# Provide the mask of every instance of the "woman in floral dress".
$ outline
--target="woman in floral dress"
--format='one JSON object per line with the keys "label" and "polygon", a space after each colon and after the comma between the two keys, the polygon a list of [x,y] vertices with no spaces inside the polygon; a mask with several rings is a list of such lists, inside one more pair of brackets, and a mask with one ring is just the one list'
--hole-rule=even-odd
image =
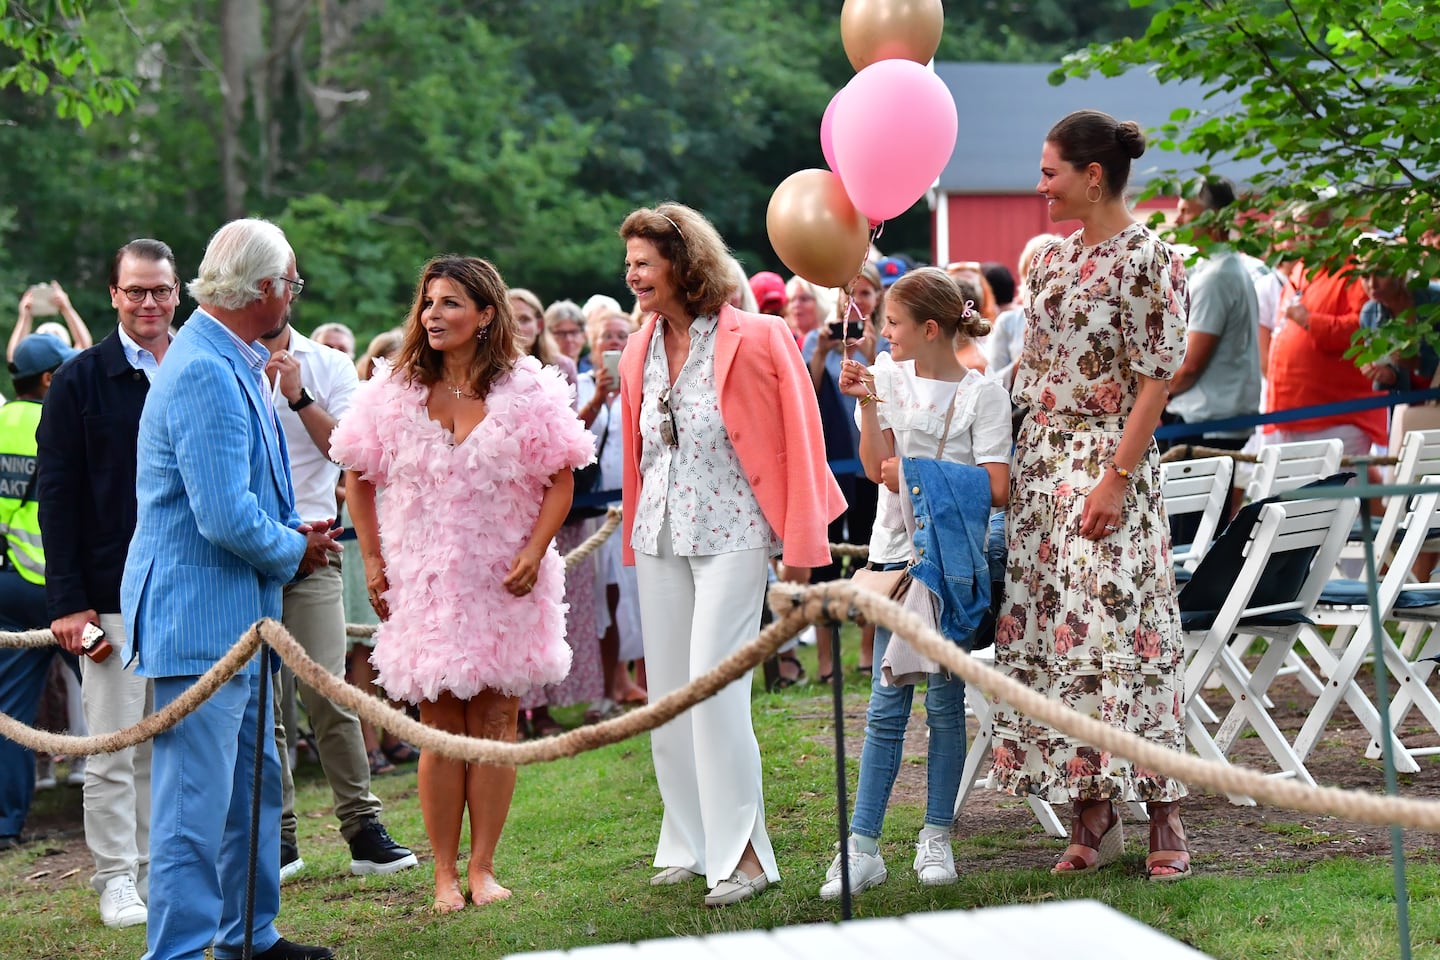
{"label": "woman in floral dress", "polygon": [[[1183,361],[1188,297],[1181,257],[1132,216],[1122,197],[1132,159],[1144,153],[1144,137],[1137,125],[1094,111],[1078,111],[1055,124],[1044,143],[1038,191],[1048,200],[1052,222],[1079,220],[1084,228],[1043,248],[1030,267],[1027,327],[1012,398],[1027,414],[1017,438],[1008,526],[1008,582],[996,640],[996,663],[1025,685],[1078,711],[1177,751],[1183,750],[1182,642],[1154,432],[1168,396],[1167,382]],[[1172,880],[1190,875],[1189,855],[1177,801],[1187,793],[1182,783],[1080,742],[1001,703],[995,711],[994,774],[998,787],[1012,794],[1074,803],[1069,845],[1052,872],[1090,872],[1116,859],[1124,849],[1118,802],[1148,801],[1150,818],[1149,880]]]}

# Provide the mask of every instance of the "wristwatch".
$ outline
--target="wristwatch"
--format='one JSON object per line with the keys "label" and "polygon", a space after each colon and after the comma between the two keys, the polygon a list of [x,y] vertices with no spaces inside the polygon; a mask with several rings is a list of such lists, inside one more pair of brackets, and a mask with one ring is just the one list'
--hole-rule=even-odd
{"label": "wristwatch", "polygon": [[288,404],[292,411],[298,412],[307,406],[315,402],[315,398],[310,394],[308,390],[302,387],[299,397]]}

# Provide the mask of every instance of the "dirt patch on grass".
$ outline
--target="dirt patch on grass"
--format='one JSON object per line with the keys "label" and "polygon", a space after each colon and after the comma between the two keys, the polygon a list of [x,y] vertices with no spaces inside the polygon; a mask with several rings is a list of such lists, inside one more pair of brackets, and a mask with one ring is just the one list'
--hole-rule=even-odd
{"label": "dirt patch on grass", "polygon": [[[1390,828],[1273,807],[1234,805],[1224,796],[1197,791],[1184,802],[1183,811],[1195,865],[1206,872],[1235,874],[1301,871],[1312,863],[1338,855],[1389,859],[1391,852]],[[1018,798],[979,787],[972,791],[954,827],[958,854],[980,868],[1032,868],[1053,862],[1064,842],[1046,837],[1027,803]],[[1383,762],[1364,757],[1370,737],[1343,704],[1305,764],[1319,785],[1378,793],[1385,791]],[[891,802],[924,806],[926,787],[926,732],[920,695],[907,733],[906,750]],[[1272,695],[1276,724],[1293,740],[1314,701],[1293,677],[1279,679]],[[1420,773],[1399,776],[1400,795],[1419,799],[1440,799],[1440,757],[1419,757]],[[1258,738],[1248,728],[1230,755],[1230,760],[1268,773],[1278,769]],[[858,759],[863,744],[864,702],[847,696],[846,754]],[[1429,861],[1440,859],[1436,835],[1411,829],[1403,835],[1407,857]],[[1440,747],[1440,738],[1412,711],[1403,737],[1407,747]],[[1128,850],[1143,854],[1148,836],[1146,826],[1126,812]],[[1206,692],[1212,709],[1223,717],[1231,702],[1222,690]],[[1372,675],[1361,683],[1373,695]],[[1068,826],[1068,808],[1056,810]]]}

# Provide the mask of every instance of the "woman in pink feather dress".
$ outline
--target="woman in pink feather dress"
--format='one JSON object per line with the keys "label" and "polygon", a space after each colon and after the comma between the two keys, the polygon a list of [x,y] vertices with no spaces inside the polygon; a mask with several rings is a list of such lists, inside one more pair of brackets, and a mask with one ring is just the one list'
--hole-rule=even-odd
{"label": "woman in pink feather dress", "polygon": [[[534,687],[559,682],[570,668],[570,651],[565,641],[564,566],[552,541],[571,505],[574,469],[594,459],[593,439],[572,411],[570,389],[561,374],[530,357],[515,357],[515,324],[504,282],[488,261],[447,255],[430,261],[422,273],[394,369],[382,368],[366,383],[332,437],[332,456],[347,469],[347,497],[364,561],[370,602],[381,618],[371,659],[388,694],[419,705],[422,722],[435,728],[472,737],[514,741],[519,697]],[[459,839],[467,806],[470,817],[469,899],[479,906],[511,895],[495,878],[494,854],[516,783],[515,768],[465,763],[425,750],[419,764],[419,800],[436,863],[434,911],[448,913],[466,905],[457,867]]]}

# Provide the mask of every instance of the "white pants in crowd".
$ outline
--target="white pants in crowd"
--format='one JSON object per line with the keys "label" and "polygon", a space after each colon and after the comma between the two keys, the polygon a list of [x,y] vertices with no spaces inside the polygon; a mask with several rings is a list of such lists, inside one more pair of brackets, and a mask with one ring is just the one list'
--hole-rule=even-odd
{"label": "white pants in crowd", "polygon": [[[770,882],[780,878],[765,824],[761,760],[751,718],[751,673],[746,674],[714,696],[652,732],[652,751],[664,812],[654,866],[681,867],[705,876],[711,888],[734,872],[747,845],[751,843]],[[758,549],[701,557],[674,556],[668,523],[660,530],[660,556],[635,555],[649,696],[653,702],[709,671],[758,634],[768,566],[765,550]]]}
{"label": "white pants in crowd", "polygon": [[[95,754],[87,759],[84,792],[84,821],[86,842],[97,865],[91,884],[100,893],[110,879],[126,874],[135,880],[143,896],[147,886],[149,857],[151,741],[147,740],[134,747],[108,754]],[[151,681],[135,674],[134,663],[124,666],[120,651],[126,639],[124,619],[119,613],[100,615],[100,625],[114,651],[100,664],[85,656],[79,657],[83,679],[80,697],[90,732],[97,735],[113,732],[135,724],[154,709]]]}

